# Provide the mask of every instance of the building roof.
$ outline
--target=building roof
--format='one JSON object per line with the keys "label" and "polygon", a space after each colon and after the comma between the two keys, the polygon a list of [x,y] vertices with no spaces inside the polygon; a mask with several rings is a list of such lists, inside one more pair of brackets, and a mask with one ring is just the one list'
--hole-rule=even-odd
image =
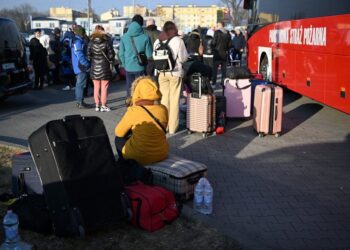
{"label": "building roof", "polygon": [[32,18],[32,21],[60,21],[62,20],[46,17],[36,17]]}

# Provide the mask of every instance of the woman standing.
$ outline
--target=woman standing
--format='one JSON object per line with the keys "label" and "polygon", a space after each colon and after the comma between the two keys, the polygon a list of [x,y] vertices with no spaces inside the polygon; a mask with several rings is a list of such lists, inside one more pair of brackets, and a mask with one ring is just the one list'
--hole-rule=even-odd
{"label": "woman standing", "polygon": [[110,108],[106,106],[107,100],[107,94],[109,82],[112,78],[112,74],[111,65],[113,66],[113,60],[115,56],[115,53],[107,35],[105,33],[103,27],[98,25],[95,30],[91,36],[91,39],[88,45],[87,56],[91,63],[91,69],[90,76],[93,81],[94,85],[94,97],[96,108],[94,110],[104,112],[109,112]]}

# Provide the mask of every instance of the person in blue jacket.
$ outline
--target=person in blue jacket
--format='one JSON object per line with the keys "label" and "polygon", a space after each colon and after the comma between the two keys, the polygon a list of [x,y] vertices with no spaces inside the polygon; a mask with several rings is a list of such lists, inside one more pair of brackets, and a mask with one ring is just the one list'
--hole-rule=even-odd
{"label": "person in blue jacket", "polygon": [[86,85],[87,79],[87,73],[90,69],[90,64],[87,58],[86,53],[86,49],[87,45],[84,40],[85,33],[85,29],[79,25],[74,28],[74,37],[72,40],[71,48],[72,62],[74,72],[76,76],[76,81],[75,96],[77,104],[76,103],[77,107],[81,109],[85,108],[89,108],[91,107],[84,102],[84,94],[83,92]]}
{"label": "person in blue jacket", "polygon": [[120,59],[121,63],[124,67],[126,72],[126,94],[128,99],[130,96],[132,82],[138,77],[146,74],[146,66],[141,66],[138,62],[137,55],[135,49],[133,48],[132,41],[133,40],[138,53],[143,52],[147,58],[152,58],[153,46],[151,43],[150,37],[144,33],[142,26],[143,24],[143,17],[139,15],[135,15],[132,20],[131,24],[129,25],[128,30],[121,39],[118,55]]}

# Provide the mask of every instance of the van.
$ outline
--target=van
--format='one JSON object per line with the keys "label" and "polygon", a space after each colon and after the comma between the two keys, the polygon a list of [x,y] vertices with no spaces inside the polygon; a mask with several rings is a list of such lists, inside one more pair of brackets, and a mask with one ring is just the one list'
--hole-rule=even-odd
{"label": "van", "polygon": [[20,94],[25,92],[32,86],[32,82],[29,79],[29,74],[27,68],[27,64],[26,51],[23,39],[14,21],[6,18],[0,18],[0,87],[0,100],[3,100],[12,95],[16,94]]}

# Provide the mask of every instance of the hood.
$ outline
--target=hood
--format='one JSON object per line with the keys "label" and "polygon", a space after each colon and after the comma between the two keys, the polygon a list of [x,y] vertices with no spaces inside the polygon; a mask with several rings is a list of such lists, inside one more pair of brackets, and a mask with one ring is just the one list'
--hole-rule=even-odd
{"label": "hood", "polygon": [[149,31],[153,31],[157,30],[157,26],[155,25],[150,25],[145,28],[145,29]]}
{"label": "hood", "polygon": [[195,32],[191,32],[190,37],[200,37],[200,36],[199,32],[193,31]]}
{"label": "hood", "polygon": [[133,82],[132,87],[132,102],[135,103],[140,100],[149,100],[153,101],[156,100],[160,100],[162,96],[158,86],[156,82],[155,81],[151,79],[151,77],[144,76],[138,78]]}
{"label": "hood", "polygon": [[101,43],[107,40],[108,39],[106,35],[107,34],[105,34],[102,32],[96,31],[98,32],[94,32],[91,36],[91,40],[93,40],[99,43]]}
{"label": "hood", "polygon": [[133,22],[129,25],[128,29],[127,34],[130,36],[134,37],[144,33],[142,28],[137,22]]}

